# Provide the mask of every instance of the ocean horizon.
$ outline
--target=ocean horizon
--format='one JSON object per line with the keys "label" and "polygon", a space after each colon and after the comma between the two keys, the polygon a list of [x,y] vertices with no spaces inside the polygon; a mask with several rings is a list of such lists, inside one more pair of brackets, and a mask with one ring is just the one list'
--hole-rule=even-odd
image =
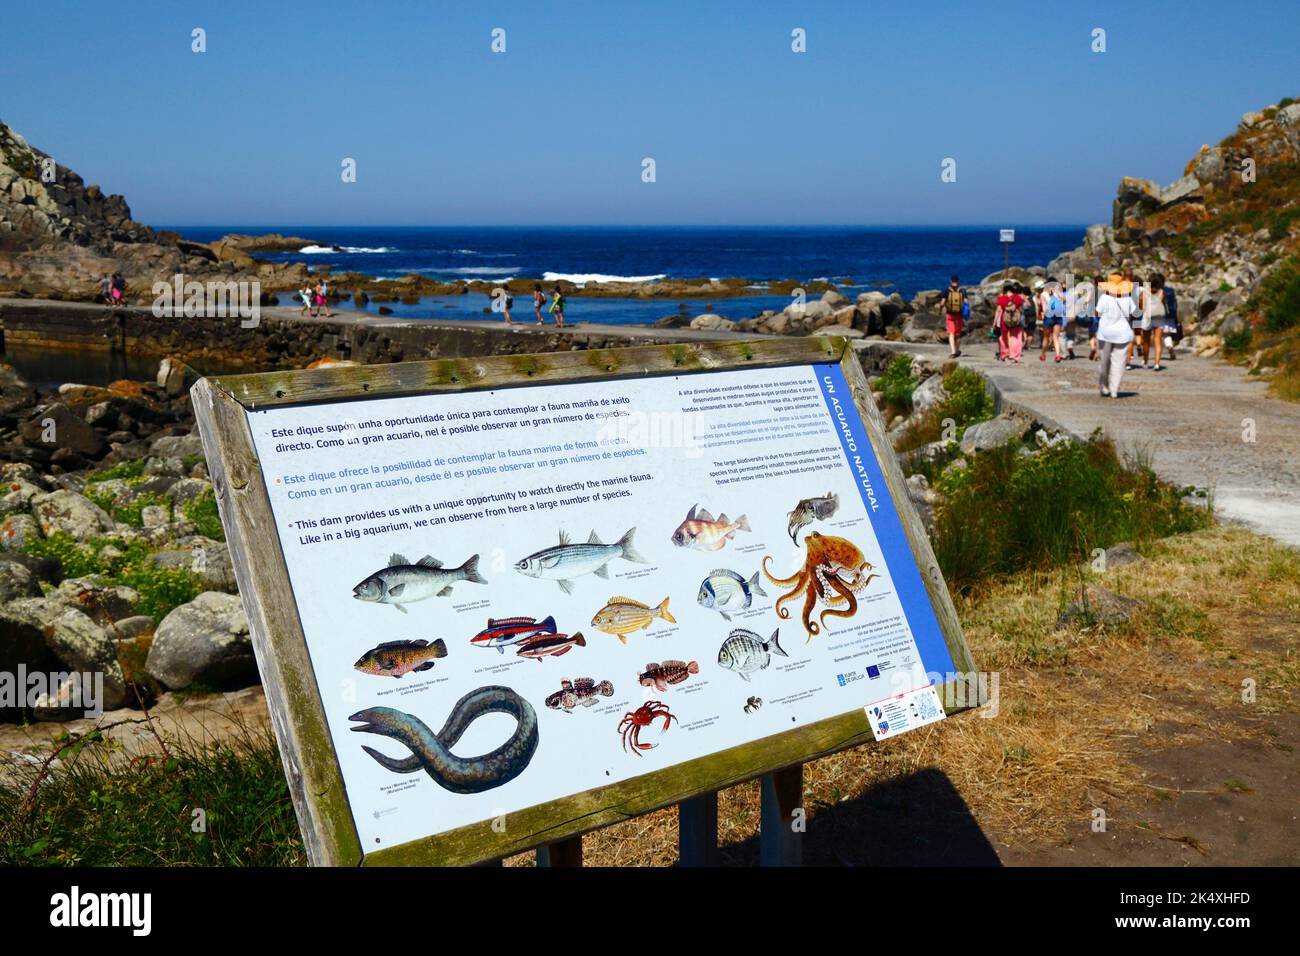
{"label": "ocean horizon", "polygon": [[[909,299],[921,290],[942,288],[954,272],[970,285],[1004,267],[998,226],[334,226],[238,225],[164,226],[195,242],[209,242],[231,233],[252,234],[278,233],[312,241],[296,251],[254,253],[275,262],[300,260],[338,272],[355,271],[391,281],[411,272],[441,281],[502,281],[523,276],[545,282],[650,282],[658,279],[747,278],[759,282],[784,279],[832,282],[848,293],[873,289],[898,292]],[[690,312],[711,311],[737,320],[789,304],[786,296],[759,295],[711,300],[573,298],[569,304],[569,320],[619,324],[649,324],[687,305]],[[1043,265],[1082,242],[1085,225],[1019,226],[1009,254],[1012,266]],[[418,304],[384,303],[397,317],[482,319],[487,302],[478,296],[423,297]],[[516,302],[519,314],[532,311],[526,302]]]}

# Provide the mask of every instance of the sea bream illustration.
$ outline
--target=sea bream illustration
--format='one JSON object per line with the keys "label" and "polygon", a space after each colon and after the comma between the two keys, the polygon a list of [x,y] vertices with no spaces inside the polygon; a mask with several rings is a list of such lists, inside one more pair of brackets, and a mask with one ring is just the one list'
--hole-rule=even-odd
{"label": "sea bream illustration", "polygon": [[718,664],[725,669],[732,670],[748,682],[752,673],[769,667],[773,654],[785,657],[789,656],[781,647],[778,640],[779,629],[773,633],[767,642],[763,641],[757,633],[743,629],[736,629],[731,631],[728,637],[721,647],[718,656]]}
{"label": "sea bream illustration", "polygon": [[570,712],[577,706],[589,707],[597,702],[600,697],[611,697],[614,693],[613,684],[607,680],[597,682],[591,678],[579,678],[575,680],[562,679],[560,690],[545,697],[545,707]]}
{"label": "sea bream illustration", "polygon": [[593,529],[586,543],[572,543],[567,533],[561,530],[559,534],[559,544],[536,552],[516,562],[515,569],[526,576],[556,581],[565,594],[572,593],[572,579],[591,572],[602,578],[608,578],[608,563],[616,558],[643,564],[649,563],[633,547],[632,541],[636,528],[631,528],[615,543],[603,544]]}
{"label": "sea bream illustration", "polygon": [[718,611],[724,619],[731,620],[730,612],[737,612],[749,608],[753,601],[753,594],[767,596],[760,583],[760,575],[758,571],[747,581],[737,572],[727,569],[718,569],[713,571],[702,582],[696,599],[701,606]]}
{"label": "sea bream illustration", "polygon": [[639,675],[638,679],[641,686],[654,689],[661,693],[667,691],[668,686],[684,682],[688,677],[699,673],[699,664],[695,661],[686,662],[675,660],[668,660],[661,663],[648,663],[644,672]]}
{"label": "sea bream illustration", "polygon": [[724,512],[716,519],[706,510],[693,505],[686,517],[673,534],[671,539],[674,545],[698,550],[715,551],[722,549],[728,541],[734,539],[737,530],[751,531],[747,517],[743,514],[731,522]]}
{"label": "sea bream illustration", "polygon": [[436,639],[431,643],[424,640],[401,640],[383,643],[369,650],[352,665],[357,670],[366,674],[399,678],[408,673],[428,670],[434,667],[434,660],[447,657],[447,649],[444,639]]}
{"label": "sea bream illustration", "polygon": [[558,657],[567,653],[575,646],[586,646],[586,642],[584,637],[580,632],[572,636],[564,634],[540,634],[529,638],[517,647],[516,655],[536,659],[540,662],[543,657],[552,656]]}
{"label": "sea bream illustration", "polygon": [[557,629],[554,617],[550,616],[539,622],[531,617],[518,616],[508,618],[488,619],[487,627],[471,638],[471,644],[480,647],[497,649],[503,655],[506,647],[524,642],[533,637],[544,634],[555,634]]}
{"label": "sea bream illustration", "polygon": [[407,613],[403,605],[436,596],[449,596],[453,585],[461,580],[486,585],[486,580],[478,574],[479,555],[473,555],[457,568],[445,568],[438,559],[426,555],[413,565],[402,555],[395,553],[390,556],[388,566],[367,577],[353,588],[353,596],[359,601],[392,605],[403,613]]}
{"label": "sea bream illustration", "polygon": [[646,604],[627,597],[616,596],[610,598],[604,607],[593,616],[591,625],[604,632],[618,636],[622,643],[626,643],[625,635],[641,629],[648,629],[656,617],[674,625],[677,621],[668,610],[669,597],[665,597],[657,607],[651,608]]}
{"label": "sea bream illustration", "polygon": [[789,521],[788,529],[791,539],[797,544],[797,532],[803,527],[809,524],[814,520],[827,520],[835,514],[839,506],[838,493],[828,492],[825,496],[809,498],[800,500],[788,515]]}

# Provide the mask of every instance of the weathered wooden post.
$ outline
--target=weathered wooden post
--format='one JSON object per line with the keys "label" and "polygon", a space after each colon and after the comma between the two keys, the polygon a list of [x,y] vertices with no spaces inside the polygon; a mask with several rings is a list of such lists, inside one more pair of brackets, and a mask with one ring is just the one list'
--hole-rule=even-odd
{"label": "weathered wooden post", "polygon": [[798,866],[802,863],[803,805],[803,765],[797,764],[762,776],[761,784],[760,843],[760,866]]}
{"label": "weathered wooden post", "polygon": [[718,826],[717,819],[718,795],[715,790],[681,802],[678,806],[679,816],[679,864],[683,866],[707,866],[716,865],[718,854],[717,840]]}
{"label": "weathered wooden post", "polygon": [[583,863],[583,857],[582,836],[576,836],[571,838],[543,845],[536,850],[537,867],[581,867]]}

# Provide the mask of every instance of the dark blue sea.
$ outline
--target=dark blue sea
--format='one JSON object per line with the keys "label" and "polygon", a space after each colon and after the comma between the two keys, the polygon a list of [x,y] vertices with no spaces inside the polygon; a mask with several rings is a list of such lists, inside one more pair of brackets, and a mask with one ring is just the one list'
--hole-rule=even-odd
{"label": "dark blue sea", "polygon": [[[402,227],[233,226],[173,227],[189,240],[208,242],[230,233],[277,233],[303,237],[319,243],[293,253],[257,254],[273,260],[295,260],[392,279],[415,272],[440,280],[502,280],[513,277],[583,281],[711,277],[723,278],[831,280],[849,294],[873,288],[900,292],[908,299],[919,290],[941,288],[954,272],[971,285],[1004,266],[998,227]],[[649,323],[679,310],[675,300],[573,299],[567,310],[569,320],[624,324]],[[1042,265],[1081,242],[1085,226],[1019,227],[1010,254],[1011,265]],[[418,305],[387,304],[396,314],[413,317],[482,318],[487,301],[483,295],[426,298]],[[747,318],[766,308],[783,309],[789,297],[757,296],[716,301],[712,310],[730,318]],[[709,300],[689,300],[688,311],[700,313]]]}

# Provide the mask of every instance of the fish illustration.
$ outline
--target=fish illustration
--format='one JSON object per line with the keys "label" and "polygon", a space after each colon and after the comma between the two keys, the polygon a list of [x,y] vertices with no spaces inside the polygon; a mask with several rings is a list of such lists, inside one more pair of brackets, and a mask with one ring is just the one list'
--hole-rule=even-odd
{"label": "fish illustration", "polygon": [[733,539],[737,530],[751,531],[747,518],[743,514],[732,523],[724,513],[716,519],[707,511],[694,504],[684,520],[672,535],[673,545],[699,550],[714,551],[722,549],[728,541]]}
{"label": "fish illustration", "polygon": [[520,656],[539,660],[546,656],[561,656],[567,653],[573,646],[586,646],[586,642],[584,637],[580,632],[572,636],[564,634],[542,634],[534,635],[518,646],[516,653]]}
{"label": "fish illustration", "polygon": [[618,636],[622,643],[626,643],[625,635],[640,629],[648,629],[654,618],[660,618],[669,623],[676,623],[676,620],[668,610],[668,596],[656,607],[652,609],[648,605],[626,597],[616,596],[610,598],[604,607],[593,616],[592,625],[601,631]]}
{"label": "fish illustration", "polygon": [[660,693],[665,692],[670,684],[677,684],[685,681],[688,677],[699,673],[699,665],[695,660],[688,663],[674,660],[669,660],[661,663],[647,663],[645,672],[639,675],[639,683],[645,687],[652,687]]}
{"label": "fish illustration", "polygon": [[504,654],[506,646],[521,643],[534,636],[556,633],[556,623],[552,615],[539,623],[534,618],[520,616],[500,619],[488,619],[487,627],[471,638],[471,644],[480,647],[497,649],[499,653]]}
{"label": "fish illustration", "polygon": [[608,578],[607,564],[616,557],[636,563],[649,563],[633,548],[632,541],[636,528],[631,528],[614,544],[602,544],[593,529],[586,543],[574,544],[562,529],[559,534],[559,544],[536,552],[518,561],[514,568],[528,577],[555,580],[566,594],[572,593],[572,579],[588,573]]}
{"label": "fish illustration", "polygon": [[801,499],[789,514],[789,524],[788,528],[791,539],[797,544],[797,533],[799,529],[809,524],[814,520],[827,520],[835,514],[839,506],[838,493],[828,492],[825,496]]}
{"label": "fish illustration", "polygon": [[760,709],[763,703],[762,699],[756,696],[752,696],[747,699],[743,709],[745,713],[750,714],[755,712]]}
{"label": "fish illustration", "polygon": [[423,600],[433,596],[449,596],[453,584],[462,580],[482,584],[488,583],[478,572],[479,555],[473,555],[457,568],[444,568],[440,560],[426,555],[412,566],[403,555],[395,553],[390,556],[388,566],[374,573],[353,588],[353,598],[366,602],[389,604],[406,614],[405,604]]}
{"label": "fish illustration", "polygon": [[614,692],[613,684],[608,679],[598,683],[591,678],[580,678],[573,681],[562,679],[561,689],[547,696],[544,704],[551,709],[561,709],[565,712],[570,712],[577,706],[589,707],[597,702],[599,696],[610,697]]}
{"label": "fish illustration", "polygon": [[428,670],[434,667],[434,660],[447,657],[447,649],[444,640],[438,639],[431,643],[424,640],[400,640],[380,644],[366,652],[353,666],[357,670],[370,675],[400,678],[408,673]]}
{"label": "fish illustration", "polygon": [[722,667],[735,672],[746,681],[750,681],[750,674],[756,671],[765,669],[769,666],[772,654],[785,657],[789,656],[778,643],[779,629],[774,632],[766,643],[754,632],[743,629],[733,629],[721,647],[718,656],[718,664]]}
{"label": "fish illustration", "polygon": [[729,612],[744,610],[751,606],[754,594],[767,596],[760,583],[760,575],[758,571],[747,581],[737,572],[726,569],[713,570],[702,582],[696,599],[702,607],[716,609],[726,621],[731,619]]}

